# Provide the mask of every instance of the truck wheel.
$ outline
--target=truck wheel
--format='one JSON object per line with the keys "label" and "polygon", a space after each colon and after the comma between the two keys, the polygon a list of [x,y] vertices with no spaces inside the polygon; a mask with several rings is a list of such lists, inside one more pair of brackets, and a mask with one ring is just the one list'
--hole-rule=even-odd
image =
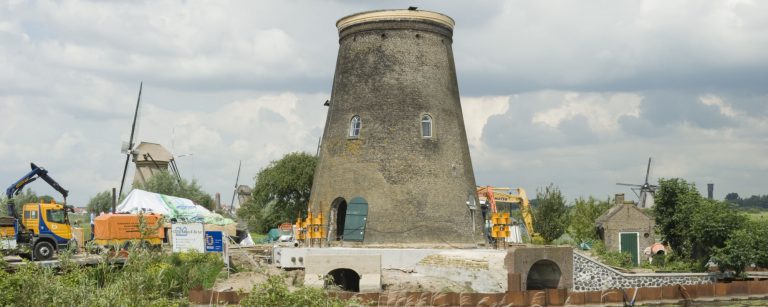
{"label": "truck wheel", "polygon": [[47,260],[51,259],[55,251],[53,247],[49,242],[43,241],[37,243],[34,248],[34,254],[35,260]]}

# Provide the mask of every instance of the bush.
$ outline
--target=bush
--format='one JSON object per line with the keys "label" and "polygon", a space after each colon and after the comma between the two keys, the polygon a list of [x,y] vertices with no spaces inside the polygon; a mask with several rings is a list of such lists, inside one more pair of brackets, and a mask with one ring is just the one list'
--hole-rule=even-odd
{"label": "bush", "polygon": [[634,263],[632,261],[631,255],[626,252],[612,251],[608,251],[602,241],[596,241],[592,246],[592,252],[605,264],[610,266],[626,268],[630,268],[634,267]]}
{"label": "bush", "polygon": [[754,222],[752,221],[747,223],[746,227],[738,230],[727,240],[724,247],[715,249],[712,259],[718,266],[721,271],[732,270],[738,275],[751,265],[764,268],[768,267],[768,222]]}
{"label": "bush", "polygon": [[248,296],[239,302],[243,306],[295,306],[299,307],[308,306],[319,306],[326,307],[359,305],[356,301],[347,301],[336,298],[329,297],[322,289],[302,287],[292,292],[286,285],[283,277],[278,275],[271,275],[266,282],[255,286]]}
{"label": "bush", "polygon": [[104,262],[93,267],[83,267],[71,263],[66,255],[61,257],[61,267],[57,270],[31,263],[21,267],[12,274],[0,269],[0,306],[143,306],[179,306],[188,305],[187,298],[189,289],[199,286],[210,287],[223,267],[223,263],[218,255],[212,254],[186,253],[168,255],[140,250],[133,250],[122,269]]}

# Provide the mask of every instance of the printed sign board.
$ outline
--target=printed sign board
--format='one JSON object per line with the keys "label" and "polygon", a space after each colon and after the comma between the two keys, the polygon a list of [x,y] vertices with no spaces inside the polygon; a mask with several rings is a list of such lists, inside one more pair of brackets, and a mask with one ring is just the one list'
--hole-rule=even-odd
{"label": "printed sign board", "polygon": [[220,231],[205,231],[205,252],[224,252],[224,246],[223,233]]}
{"label": "printed sign board", "polygon": [[188,224],[172,224],[172,238],[173,252],[184,252],[192,250],[202,253],[206,251],[206,245],[203,224],[201,223],[192,223]]}

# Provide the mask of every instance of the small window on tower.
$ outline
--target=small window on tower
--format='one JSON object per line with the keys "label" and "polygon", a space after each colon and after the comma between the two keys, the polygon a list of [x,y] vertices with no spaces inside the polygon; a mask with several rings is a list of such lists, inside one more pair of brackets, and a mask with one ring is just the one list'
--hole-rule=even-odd
{"label": "small window on tower", "polygon": [[353,116],[350,122],[349,135],[349,137],[359,137],[359,135],[361,127],[361,121],[359,116],[355,115],[356,116]]}
{"label": "small window on tower", "polygon": [[422,120],[421,118],[422,136],[424,138],[430,138],[433,136],[432,129],[432,117],[429,115],[423,115]]}

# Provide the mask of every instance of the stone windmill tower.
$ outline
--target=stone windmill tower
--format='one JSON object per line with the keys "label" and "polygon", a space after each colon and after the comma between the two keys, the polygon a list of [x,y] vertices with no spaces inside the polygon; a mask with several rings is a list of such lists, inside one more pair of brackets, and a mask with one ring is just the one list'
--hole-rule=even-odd
{"label": "stone windmill tower", "polygon": [[372,11],[346,16],[338,21],[339,49],[333,87],[311,195],[312,211],[324,213],[329,226],[328,239],[363,242],[367,244],[395,243],[470,244],[481,239],[479,219],[471,208],[476,204],[475,184],[461,108],[452,50],[452,37],[454,22],[450,17],[439,13],[410,9]]}

